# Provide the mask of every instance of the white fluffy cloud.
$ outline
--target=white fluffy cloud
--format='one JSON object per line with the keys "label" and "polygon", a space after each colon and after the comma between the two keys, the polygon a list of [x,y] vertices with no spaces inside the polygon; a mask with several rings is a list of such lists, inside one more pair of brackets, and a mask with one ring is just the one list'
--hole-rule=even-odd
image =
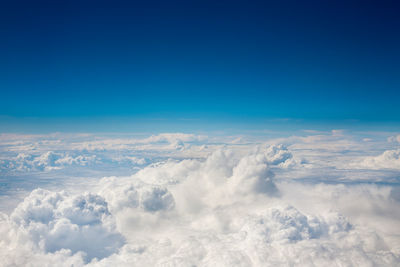
{"label": "white fluffy cloud", "polygon": [[62,153],[56,153],[52,151],[48,151],[39,155],[32,154],[20,153],[16,156],[8,159],[4,159],[0,161],[0,168],[5,171],[19,171],[23,172],[30,171],[48,171],[60,169],[64,168],[66,166],[85,166],[92,163],[95,163],[97,159],[95,155],[88,156],[84,155],[72,156],[68,154]]}
{"label": "white fluffy cloud", "polygon": [[[38,252],[51,254],[58,253],[67,253],[71,255],[78,253],[82,257],[83,261],[88,261],[94,258],[103,258],[115,252],[124,243],[124,239],[122,235],[116,231],[112,215],[109,213],[107,203],[101,196],[93,194],[87,194],[75,196],[69,196],[63,192],[52,192],[40,189],[35,189],[13,212],[9,218],[3,216],[2,226],[7,240],[16,247],[10,253],[19,253],[20,246],[26,250],[28,246],[32,253]],[[15,263],[21,259],[5,257],[10,264]],[[27,261],[23,264],[29,264],[30,260],[27,255]],[[7,243],[2,246],[10,247]]]}
{"label": "white fluffy cloud", "polygon": [[[164,134],[141,139],[97,140],[111,145],[105,151],[64,149],[68,144],[91,143],[88,136],[73,137],[73,141],[61,144],[55,140],[47,142],[44,136],[22,138],[18,141],[4,135],[0,141],[8,157],[2,158],[22,173],[30,173],[33,169],[41,175],[67,176],[69,169],[80,168],[118,173],[118,167],[131,164],[139,168],[124,175],[109,176],[99,179],[79,179],[88,192],[62,185],[62,190],[34,189],[8,215],[0,212],[0,266],[243,266],[398,266],[400,262],[400,212],[398,183],[380,185],[365,183],[359,174],[368,175],[368,170],[349,169],[351,164],[367,162],[375,175],[386,175],[388,167],[392,175],[399,158],[397,149],[385,149],[380,156],[373,156],[378,146],[374,138],[367,142],[372,152],[362,150],[364,136],[357,139],[336,131],[328,134],[275,140],[245,141],[247,137],[233,137],[226,141],[192,135]],[[324,184],[316,178],[330,173],[341,174]],[[32,150],[27,146],[32,138],[40,138],[41,145]]]}
{"label": "white fluffy cloud", "polygon": [[[395,169],[400,170],[400,149],[396,149],[398,150],[388,150],[377,156],[375,156],[365,157],[358,165],[359,168],[374,169],[378,170],[381,169]],[[357,166],[357,164],[353,164],[353,166]]]}

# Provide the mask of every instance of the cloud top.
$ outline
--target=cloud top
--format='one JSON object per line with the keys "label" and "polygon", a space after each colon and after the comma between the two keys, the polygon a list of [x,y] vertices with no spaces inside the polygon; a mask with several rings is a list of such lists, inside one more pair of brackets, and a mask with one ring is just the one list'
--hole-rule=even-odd
{"label": "cloud top", "polygon": [[[398,188],[395,182],[383,184],[365,183],[365,177],[373,176],[377,179],[398,172],[399,151],[395,143],[369,136],[368,143],[364,137],[348,137],[343,130],[304,137],[292,136],[285,139],[248,141],[245,137],[225,137],[226,141],[184,134],[162,134],[140,139],[123,138],[113,140],[109,138],[91,141],[85,134],[61,145],[48,137],[27,137],[20,140],[6,136],[3,144],[6,166],[4,171],[8,176],[13,168],[17,170],[13,174],[18,178],[18,173],[31,174],[53,181],[72,174],[71,170],[89,170],[90,174],[108,172],[112,174],[96,178],[90,177],[65,181],[75,185],[31,190],[9,214],[0,213],[0,266],[318,266],[398,266],[400,259],[400,210]],[[92,150],[60,149],[88,142],[98,147],[103,146],[104,150]],[[43,138],[35,149],[27,148],[31,138]],[[117,170],[130,166],[128,174],[119,174]]]}

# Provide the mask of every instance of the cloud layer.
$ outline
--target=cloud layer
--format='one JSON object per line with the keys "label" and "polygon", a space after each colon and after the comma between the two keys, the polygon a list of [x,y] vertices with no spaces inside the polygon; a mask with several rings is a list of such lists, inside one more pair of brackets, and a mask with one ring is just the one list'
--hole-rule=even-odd
{"label": "cloud layer", "polygon": [[[65,179],[59,187],[33,190],[8,214],[0,212],[0,250],[1,266],[265,266],[398,266],[400,262],[400,197],[397,181],[388,179],[386,185],[373,182],[397,173],[398,144],[386,138],[357,137],[336,131],[331,133],[262,140],[252,137],[210,137],[181,134],[166,134],[139,139],[119,138],[100,138],[96,141],[87,140],[89,136],[71,136],[61,143],[59,137],[39,136],[20,138],[16,142],[13,136],[2,136],[1,147],[9,157],[3,157],[3,173],[17,175],[31,173],[39,177],[54,175],[54,179]],[[114,170],[117,175],[93,179],[81,178],[78,185],[66,186],[72,170],[79,168],[91,175]],[[94,150],[78,149],[82,143],[92,143]],[[123,175],[116,170],[118,166],[127,172]],[[36,143],[33,148],[26,145]]]}

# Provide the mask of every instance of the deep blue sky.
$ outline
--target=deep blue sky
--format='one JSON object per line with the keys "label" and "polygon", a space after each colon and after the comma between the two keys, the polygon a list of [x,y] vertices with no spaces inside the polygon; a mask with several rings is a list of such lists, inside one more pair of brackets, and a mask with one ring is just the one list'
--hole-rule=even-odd
{"label": "deep blue sky", "polygon": [[102,1],[98,0],[68,1],[16,1],[0,1],[0,91],[0,120],[6,121],[28,117],[51,119],[68,119],[112,117],[147,118],[172,118],[271,119],[288,118],[310,120],[347,120],[400,122],[400,8],[396,1],[231,1]]}

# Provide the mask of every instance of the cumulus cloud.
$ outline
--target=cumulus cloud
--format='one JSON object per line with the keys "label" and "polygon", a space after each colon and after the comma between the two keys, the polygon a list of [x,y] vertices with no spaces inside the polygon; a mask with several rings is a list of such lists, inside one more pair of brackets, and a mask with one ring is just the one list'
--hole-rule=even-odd
{"label": "cumulus cloud", "polygon": [[149,137],[103,137],[78,134],[70,136],[65,136],[60,134],[52,135],[9,135],[3,134],[0,139],[0,149],[2,153],[0,156],[0,171],[4,173],[40,171],[54,171],[68,169],[73,169],[78,166],[84,166],[93,171],[99,168],[108,168],[108,169],[120,167],[132,168],[148,164],[155,158],[187,157],[196,156],[192,152],[203,155],[208,152],[204,150],[204,145],[208,140],[207,136],[191,134],[175,133],[162,133],[164,134],[153,135]]}
{"label": "cumulus cloud", "polygon": [[357,164],[357,163],[353,164],[353,166],[361,168],[372,169],[395,169],[399,170],[400,168],[400,149],[396,149],[398,150],[388,150],[377,156],[375,156],[365,157],[361,162]]}
{"label": "cumulus cloud", "polygon": [[[106,147],[106,151],[92,150],[62,150],[56,142],[47,142],[44,136],[27,138],[40,138],[41,145],[35,150],[26,150],[25,138],[20,144],[15,137],[1,136],[5,148],[22,145],[24,149],[6,150],[12,157],[1,159],[21,172],[34,169],[41,173],[66,175],[68,167],[102,169],[107,163],[112,172],[118,173],[118,166],[131,165],[139,168],[124,175],[107,176],[100,179],[82,179],[87,192],[71,187],[63,187],[66,191],[54,189],[35,189],[8,214],[0,213],[0,266],[308,266],[398,266],[400,259],[400,212],[398,184],[379,185],[361,183],[358,176],[352,177],[352,183],[341,183],[342,175],[329,183],[316,180],[287,179],[292,178],[326,175],[338,169],[339,164],[332,165],[337,161],[342,163],[353,159],[352,163],[367,162],[368,168],[374,168],[374,176],[398,170],[399,150],[390,149],[377,156],[371,156],[378,148],[373,138],[367,143],[373,148],[372,152],[363,150],[364,137],[348,139],[344,131],[335,131],[326,135],[319,135],[255,142],[235,141],[236,137],[224,142],[195,135],[177,134],[163,134],[135,140],[121,139],[112,141],[108,138],[93,141],[86,135],[74,138],[69,144],[89,144]],[[358,168],[340,170],[351,177]],[[369,174],[362,169],[362,175]]]}
{"label": "cumulus cloud", "polygon": [[[3,214],[3,219],[2,226],[7,228],[7,237],[12,241],[17,243],[15,250],[20,249],[19,246],[24,248],[29,247],[33,253],[36,252],[47,254],[61,253],[71,255],[79,253],[79,257],[84,261],[88,261],[94,258],[103,258],[115,252],[124,242],[123,236],[115,230],[115,225],[112,217],[108,210],[106,201],[98,195],[92,194],[87,194],[75,196],[69,196],[63,192],[52,192],[40,189],[36,189],[14,210],[8,220]],[[26,263],[29,264],[28,258]],[[10,244],[2,244],[7,246]]]}
{"label": "cumulus cloud", "polygon": [[275,145],[271,145],[266,148],[265,152],[264,152],[267,159],[268,164],[272,165],[273,166],[277,166],[283,168],[288,168],[297,167],[305,162],[304,161],[303,159],[296,159],[293,155],[291,151],[285,146],[281,144],[277,144]]}
{"label": "cumulus cloud", "polygon": [[73,156],[67,153],[56,153],[52,151],[48,151],[42,154],[34,154],[20,153],[16,156],[5,160],[0,160],[0,166],[1,170],[6,171],[18,171],[22,172],[31,171],[48,171],[61,169],[67,166],[86,166],[89,164],[94,163],[98,160],[95,155],[81,155]]}

